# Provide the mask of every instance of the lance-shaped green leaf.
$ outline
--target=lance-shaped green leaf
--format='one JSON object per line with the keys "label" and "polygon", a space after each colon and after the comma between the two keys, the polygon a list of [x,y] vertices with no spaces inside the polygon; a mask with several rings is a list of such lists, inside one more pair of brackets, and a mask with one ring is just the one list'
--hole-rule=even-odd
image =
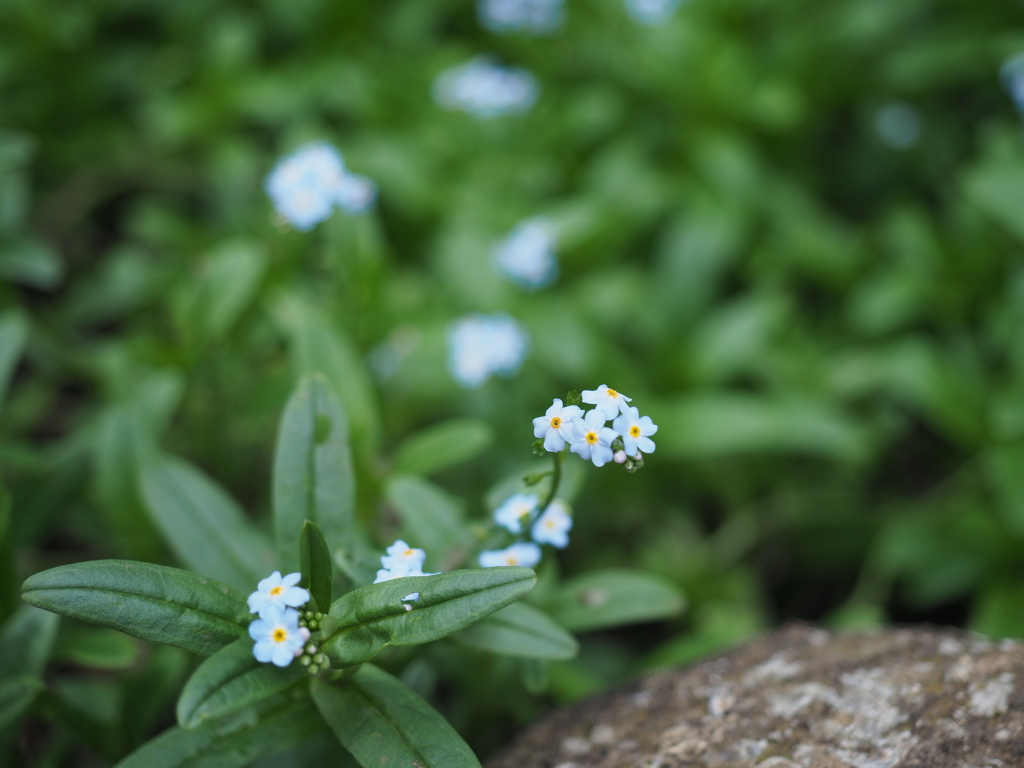
{"label": "lance-shaped green leaf", "polygon": [[30,604],[50,611],[121,631],[139,638],[178,647],[196,654],[209,655],[242,636],[251,617],[243,595],[231,587],[208,578],[175,568],[125,560],[101,560],[63,566],[38,573],[26,580],[23,586],[23,599]]}
{"label": "lance-shaped green leaf", "polygon": [[333,583],[333,572],[330,550],[323,534],[315,523],[306,520],[302,528],[299,545],[299,557],[302,579],[300,584],[309,590],[316,603],[317,608],[322,611],[329,610],[332,601]]}
{"label": "lance-shaped green leaf", "polygon": [[500,654],[529,658],[560,660],[574,657],[580,647],[572,635],[541,611],[525,603],[519,602],[510,605],[455,635],[454,639],[466,645]]}
{"label": "lance-shaped green leaf", "polygon": [[461,502],[428,480],[413,476],[396,476],[388,482],[386,490],[387,499],[398,512],[402,522],[402,533],[411,542],[440,558],[466,536],[466,529],[461,519],[462,513]]}
{"label": "lance-shaped green leaf", "polygon": [[21,312],[12,310],[0,315],[0,408],[1,408],[9,381],[20,356],[29,332],[29,323]]}
{"label": "lance-shaped green leaf", "polygon": [[355,485],[346,414],[325,378],[317,373],[303,379],[289,400],[279,428],[273,478],[274,524],[278,554],[283,572],[293,572],[298,568],[299,540],[304,521],[309,520],[318,524],[331,550],[348,545],[354,519]]}
{"label": "lance-shaped green leaf", "polygon": [[306,674],[306,669],[297,662],[283,668],[256,660],[253,653],[253,640],[243,637],[207,658],[196,670],[186,684],[179,698],[176,710],[179,725],[188,728],[195,728],[206,721],[222,717],[251,705],[287,688]]}
{"label": "lance-shaped green leaf", "polygon": [[177,556],[192,570],[210,576],[239,589],[250,590],[273,569],[274,557],[269,543],[264,536],[247,521],[242,511],[228,494],[196,468],[181,459],[168,456],[154,456],[141,469],[141,489],[145,503],[164,539]]}
{"label": "lance-shaped green leaf", "polygon": [[108,670],[117,670],[128,669],[134,665],[139,655],[139,645],[129,637],[115,630],[97,627],[77,627],[63,634],[57,643],[53,654],[55,659],[95,669]]}
{"label": "lance-shaped green leaf", "polygon": [[533,570],[520,567],[498,567],[478,570],[461,570],[433,576],[405,577],[363,587],[340,597],[331,607],[330,615],[340,627],[321,647],[334,667],[347,667],[369,660],[387,645],[404,646],[429,642],[465,628],[525,595],[537,583]]}
{"label": "lance-shaped green leaf", "polygon": [[365,665],[352,677],[333,685],[315,679],[311,687],[311,694],[324,719],[342,744],[364,768],[377,768],[381,766],[417,766],[421,768],[480,768],[480,764],[473,752],[446,720],[425,701],[400,681],[372,665]]}
{"label": "lance-shaped green leaf", "polygon": [[[39,693],[45,689],[45,685],[42,680],[34,676],[17,676],[0,681],[0,733],[5,731],[16,723],[21,716],[27,711]],[[0,743],[4,738],[0,737]]]}
{"label": "lance-shaped green leaf", "polygon": [[0,630],[0,680],[21,676],[42,677],[53,650],[59,624],[59,617],[30,606],[21,606],[5,623]]}
{"label": "lance-shaped green leaf", "polygon": [[397,472],[419,475],[427,475],[467,461],[486,449],[493,440],[493,429],[487,422],[471,419],[454,419],[428,428],[410,437],[397,451],[394,463]]}
{"label": "lance-shaped green leaf", "polygon": [[323,722],[308,699],[283,694],[223,719],[211,722],[194,729],[173,727],[140,747],[121,761],[115,768],[239,768],[248,765],[257,758],[276,753],[302,742],[323,729]]}
{"label": "lance-shaped green leaf", "polygon": [[679,614],[685,608],[685,597],[675,585],[663,578],[651,574],[623,569],[609,569],[591,572],[566,582],[544,606],[558,623],[570,630],[582,631],[666,618]]}

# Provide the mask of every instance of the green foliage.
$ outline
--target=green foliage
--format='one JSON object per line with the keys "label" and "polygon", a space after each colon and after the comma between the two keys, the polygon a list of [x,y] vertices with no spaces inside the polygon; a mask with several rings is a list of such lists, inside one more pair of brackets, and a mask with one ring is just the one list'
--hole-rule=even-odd
{"label": "green foliage", "polygon": [[574,637],[561,626],[540,610],[524,603],[514,603],[455,635],[455,639],[466,645],[495,653],[526,658],[561,660],[572,658],[577,654],[579,646]]}
{"label": "green foliage", "polygon": [[485,421],[470,419],[458,419],[448,421],[431,427],[408,438],[397,450],[394,461],[395,472],[419,475],[430,475],[472,459],[490,445],[494,437],[493,428]]}
{"label": "green foliage", "polygon": [[677,588],[665,579],[640,572],[617,569],[592,571],[569,580],[545,600],[545,606],[557,622],[569,630],[580,631],[664,618],[679,614],[685,606],[685,599]]}
{"label": "green foliage", "polygon": [[299,542],[300,558],[300,571],[302,575],[301,585],[309,590],[317,608],[329,610],[333,597],[333,571],[329,547],[323,534],[317,525],[308,520],[303,523]]}
{"label": "green foliage", "polygon": [[365,768],[391,763],[429,768],[479,768],[480,764],[471,750],[445,720],[423,700],[401,682],[377,667],[368,664],[338,684],[314,683],[311,689],[312,697],[327,723],[341,742]]}

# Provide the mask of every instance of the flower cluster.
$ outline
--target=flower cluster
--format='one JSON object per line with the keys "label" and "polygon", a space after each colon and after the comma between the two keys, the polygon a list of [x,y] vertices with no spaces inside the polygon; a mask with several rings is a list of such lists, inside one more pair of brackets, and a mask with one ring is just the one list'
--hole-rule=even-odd
{"label": "flower cluster", "polygon": [[498,270],[503,274],[527,288],[532,289],[540,288],[552,282],[557,273],[557,264],[554,250],[556,243],[556,232],[550,221],[540,216],[522,221],[501,241],[497,244],[493,252],[493,257]]}
{"label": "flower cluster", "polygon": [[[655,443],[649,438],[659,429],[648,416],[641,417],[637,408],[629,406],[630,398],[602,384],[597,390],[583,390],[581,402],[596,406],[585,414],[578,405],[564,405],[561,399],[555,398],[544,416],[533,419],[535,437],[543,440],[543,450],[556,453],[562,451],[568,442],[571,452],[599,467],[611,461],[624,465],[631,472],[643,466],[643,455],[655,451]],[[607,427],[608,420],[612,422],[612,428]]]}
{"label": "flower cluster", "polygon": [[381,559],[382,568],[377,572],[374,583],[378,583],[408,576],[422,576],[437,575],[437,573],[424,573],[422,569],[426,559],[426,554],[424,550],[410,547],[405,541],[399,539],[386,549],[386,554]]}
{"label": "flower cluster", "polygon": [[626,9],[630,16],[636,21],[643,24],[652,26],[662,23],[672,16],[683,0],[626,0]]}
{"label": "flower cluster", "polygon": [[258,614],[258,618],[250,623],[249,634],[255,642],[253,653],[258,661],[281,667],[288,667],[294,658],[300,658],[300,662],[315,674],[328,662],[313,643],[308,643],[311,635],[310,630],[318,627],[323,615],[318,612],[306,611],[301,614],[297,609],[309,602],[311,594],[305,589],[297,586],[301,576],[298,572],[283,576],[276,570],[267,578],[259,582],[257,590],[248,596],[248,604],[251,612]]}
{"label": "flower cluster", "polygon": [[448,331],[449,367],[452,374],[463,386],[471,388],[479,387],[489,379],[492,374],[511,375],[517,371],[527,351],[528,338],[525,332],[515,320],[504,314],[485,315],[471,314],[454,322]]}
{"label": "flower cluster", "polygon": [[537,98],[538,88],[535,77],[525,70],[500,66],[489,57],[478,56],[463,64],[442,72],[434,82],[434,98],[439,105],[450,110],[464,111],[477,117],[488,118],[525,112],[533,105]]}
{"label": "flower cluster", "polygon": [[477,9],[481,24],[490,31],[500,33],[523,31],[538,35],[549,34],[561,27],[564,21],[563,0],[479,0]]}
{"label": "flower cluster", "polygon": [[1020,53],[1007,60],[1001,67],[1001,75],[1004,85],[1022,116],[1024,116],[1024,53]]}
{"label": "flower cluster", "polygon": [[536,495],[519,493],[512,496],[494,511],[494,520],[513,534],[522,535],[528,530],[532,541],[518,541],[503,549],[483,551],[478,559],[482,567],[508,566],[513,565],[533,567],[541,560],[541,544],[548,544],[557,548],[565,548],[569,542],[569,533],[573,524],[571,510],[563,500],[555,499],[540,513],[540,499]]}
{"label": "flower cluster", "polygon": [[376,196],[376,186],[370,179],[349,172],[345,167],[341,154],[329,144],[320,142],[307,145],[280,160],[265,180],[264,187],[278,213],[294,227],[305,232],[330,216],[335,205],[350,214],[362,213],[372,205]]}

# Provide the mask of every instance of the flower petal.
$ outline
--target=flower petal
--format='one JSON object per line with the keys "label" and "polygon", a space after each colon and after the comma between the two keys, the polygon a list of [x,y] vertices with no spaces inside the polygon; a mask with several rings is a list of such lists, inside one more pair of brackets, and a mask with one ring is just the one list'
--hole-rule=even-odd
{"label": "flower petal", "polygon": [[265,663],[270,662],[273,656],[275,643],[268,639],[264,641],[256,643],[253,649],[254,657],[260,662]]}
{"label": "flower petal", "polygon": [[298,607],[306,604],[310,599],[310,594],[306,589],[298,587],[291,586],[284,592],[284,604],[293,607]]}
{"label": "flower petal", "polygon": [[283,577],[282,582],[282,586],[286,587],[292,587],[297,584],[298,584],[301,579],[301,573],[292,573]]}
{"label": "flower petal", "polygon": [[547,451],[556,453],[562,451],[566,442],[560,430],[551,429],[546,434],[544,442],[544,447]]}
{"label": "flower petal", "polygon": [[294,657],[293,650],[289,648],[287,643],[277,643],[272,652],[272,661],[275,666],[282,667],[287,667],[292,661]]}

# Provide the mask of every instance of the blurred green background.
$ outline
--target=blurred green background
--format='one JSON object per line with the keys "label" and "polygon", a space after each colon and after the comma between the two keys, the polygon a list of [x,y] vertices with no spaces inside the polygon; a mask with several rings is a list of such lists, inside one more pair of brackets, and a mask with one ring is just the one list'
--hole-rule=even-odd
{"label": "blurred green background", "polygon": [[[690,608],[679,620],[584,636],[581,658],[553,666],[547,694],[531,697],[518,682],[501,698],[446,652],[408,672],[483,754],[540,711],[657,666],[684,663],[792,618],[841,627],[923,621],[966,626],[994,636],[1024,636],[1024,141],[1019,114],[998,80],[1001,62],[1024,49],[1024,6],[1016,0],[692,0],[660,26],[635,24],[618,0],[566,0],[567,25],[552,36],[498,35],[481,29],[472,0],[180,0],[0,1],[0,477],[11,503],[0,502],[0,622],[15,609],[21,579],[47,566],[109,556],[174,563],[143,510],[132,468],[139,444],[158,445],[197,464],[266,526],[273,441],[283,404],[302,371],[321,369],[340,391],[352,419],[361,515],[385,545],[396,528],[384,489],[398,449],[416,431],[454,417],[482,420],[494,438],[482,455],[431,475],[469,520],[484,520],[487,489],[530,459],[531,419],[568,390],[609,384],[627,393],[660,427],[656,451],[640,474],[585,468],[570,547],[556,557],[563,575],[623,564],[659,572],[685,590]],[[115,664],[58,658],[59,677],[19,736],[20,754],[35,765],[107,765],[168,723],[187,660],[131,645]],[[338,213],[308,234],[277,225],[261,182],[281,155],[316,139],[337,145],[350,168],[380,185],[377,208],[358,218]],[[437,108],[430,94],[437,73],[486,51],[537,76],[541,98],[528,114],[485,120]],[[446,370],[445,328],[470,311],[507,312],[529,329],[532,348],[517,375],[464,390]],[[493,272],[489,249],[520,220],[538,214],[556,222],[561,273],[554,286],[527,294]],[[401,361],[391,376],[373,373],[382,349]]]}

